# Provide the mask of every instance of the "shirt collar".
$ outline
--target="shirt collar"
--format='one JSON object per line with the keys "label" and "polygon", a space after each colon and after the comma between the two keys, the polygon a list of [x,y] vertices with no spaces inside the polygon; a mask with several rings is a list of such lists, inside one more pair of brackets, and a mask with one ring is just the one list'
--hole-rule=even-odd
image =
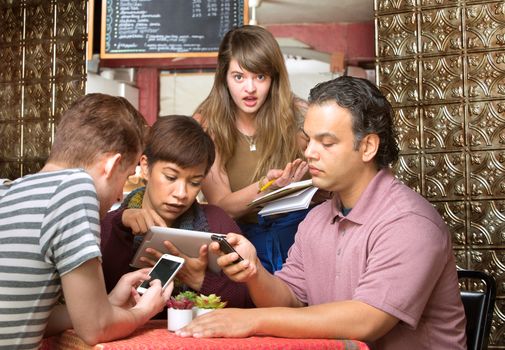
{"label": "shirt collar", "polygon": [[390,169],[381,169],[368,185],[348,215],[344,216],[341,210],[342,204],[339,196],[335,194],[333,197],[331,205],[331,210],[332,224],[344,218],[358,224],[363,224],[366,220],[370,211],[375,209],[381,201],[381,198],[387,193],[395,179],[395,178]]}

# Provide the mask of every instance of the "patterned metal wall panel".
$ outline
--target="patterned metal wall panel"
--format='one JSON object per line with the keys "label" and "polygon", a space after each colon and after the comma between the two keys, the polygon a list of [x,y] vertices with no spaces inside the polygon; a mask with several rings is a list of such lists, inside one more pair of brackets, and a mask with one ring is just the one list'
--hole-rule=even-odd
{"label": "patterned metal wall panel", "polygon": [[475,246],[486,247],[490,247],[502,245],[505,243],[505,235],[503,234],[505,231],[505,201],[501,200],[496,201],[484,201],[480,202],[476,201],[470,203],[471,207],[471,223],[469,233],[467,240],[468,244]]}
{"label": "patterned metal wall panel", "polygon": [[505,5],[502,0],[498,2],[489,2],[465,7],[466,17],[466,26],[467,48],[471,50],[489,50],[494,49],[503,50],[505,43],[505,29],[504,25],[505,21]]}
{"label": "patterned metal wall panel", "polygon": [[453,52],[457,53],[462,47],[462,36],[461,25],[462,25],[460,9],[457,7],[452,7],[454,8],[432,9],[426,10],[421,13],[421,44],[422,52],[426,54],[437,54],[441,52],[449,54]]}
{"label": "patterned metal wall panel", "polygon": [[462,150],[464,146],[464,106],[459,103],[454,104],[438,105],[427,106],[423,108],[422,121],[423,126],[422,141],[422,147],[429,153],[434,153],[445,152],[450,149],[453,150]]}
{"label": "patterned metal wall panel", "polygon": [[384,14],[388,12],[406,12],[414,9],[416,4],[416,0],[376,0],[375,5],[376,12],[381,15],[378,17],[383,17]]}
{"label": "patterned metal wall panel", "polygon": [[505,96],[505,82],[502,80],[505,73],[505,52],[501,51],[472,53],[468,55],[468,97],[473,100],[476,100],[484,98],[499,98],[503,99]]}
{"label": "patterned metal wall panel", "polygon": [[[377,76],[379,86],[393,105],[400,141],[401,157],[395,168],[398,178],[429,200],[439,211],[451,229],[455,256],[459,267],[482,270],[490,273],[497,279],[498,293],[490,342],[490,349],[505,349],[505,79],[505,1],[466,0],[375,0]],[[465,287],[480,288],[477,284]]]}
{"label": "patterned metal wall panel", "polygon": [[381,88],[390,102],[396,107],[403,106],[414,105],[418,102],[419,94],[419,87],[417,83],[418,75],[418,67],[417,62],[413,59],[404,59],[406,60],[384,61],[380,68]]}
{"label": "patterned metal wall panel", "polygon": [[477,101],[468,103],[468,142],[469,148],[473,150],[486,149],[490,148],[494,149],[502,147],[505,143],[505,101],[495,100],[497,101]]}
{"label": "patterned metal wall panel", "polygon": [[405,107],[396,109],[397,113],[396,128],[398,131],[400,148],[405,151],[409,153],[417,153],[420,149],[420,145],[421,141],[420,137],[420,129],[421,121],[418,108],[405,106]]}
{"label": "patterned metal wall panel", "polygon": [[15,178],[40,170],[49,154],[55,125],[61,115],[76,98],[84,94],[86,75],[85,67],[86,61],[85,51],[87,38],[86,29],[86,0],[0,0],[0,22],[3,26],[0,35],[0,120],[0,177]]}
{"label": "patterned metal wall panel", "polygon": [[458,252],[456,254],[458,266],[467,266],[467,260],[463,249],[468,242],[466,235],[467,204],[463,201],[452,201],[450,202],[433,202],[434,205],[442,215],[445,221],[448,225],[451,231],[453,239],[453,246],[456,251],[463,253],[461,257]]}
{"label": "patterned metal wall panel", "polygon": [[419,59],[419,63],[422,68],[421,86],[420,88],[422,92],[421,99],[423,104],[438,104],[459,102],[463,96],[463,64],[461,56],[445,56],[443,57],[429,57]]}
{"label": "patterned metal wall panel", "polygon": [[431,154],[427,154],[423,156],[425,166],[423,176],[424,183],[422,192],[429,201],[435,201],[460,200],[464,198],[466,186],[465,181],[465,167],[466,169],[465,154],[462,152],[446,152],[448,153]]}
{"label": "patterned metal wall panel", "polygon": [[415,35],[416,31],[416,22],[417,22],[415,13],[407,13],[400,16],[394,14],[381,16],[378,22],[378,29],[382,35],[379,37],[383,40],[378,40],[378,57],[390,57],[394,56],[402,58],[415,55],[417,51],[417,43]]}
{"label": "patterned metal wall panel", "polygon": [[19,45],[13,45],[7,43],[3,44],[0,44],[1,49],[0,52],[0,83],[4,83],[12,81],[20,80],[22,75],[20,62],[22,58],[22,47]]}
{"label": "patterned metal wall panel", "polygon": [[490,150],[488,151],[474,151],[468,154],[469,162],[469,175],[470,195],[472,199],[486,199],[505,198],[505,150]]}
{"label": "patterned metal wall panel", "polygon": [[9,161],[15,161],[16,159],[15,155],[20,153],[20,145],[19,140],[21,137],[21,128],[17,121],[2,121],[0,124],[0,135],[2,135],[0,143],[0,157]]}
{"label": "patterned metal wall panel", "polygon": [[4,45],[7,44],[14,44],[18,43],[22,40],[23,30],[23,23],[22,16],[23,10],[19,2],[9,4],[9,1],[3,0],[0,3],[2,10],[0,13],[0,18],[2,25],[3,30],[0,33],[0,44]]}

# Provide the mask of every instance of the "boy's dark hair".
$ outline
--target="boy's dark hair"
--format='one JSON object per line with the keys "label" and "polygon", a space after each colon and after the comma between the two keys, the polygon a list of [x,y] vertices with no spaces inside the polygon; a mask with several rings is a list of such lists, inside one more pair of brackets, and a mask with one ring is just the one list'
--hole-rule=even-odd
{"label": "boy's dark hair", "polygon": [[144,152],[150,167],[157,161],[164,161],[173,163],[183,168],[193,167],[198,165],[205,164],[205,174],[207,174],[215,160],[215,147],[211,138],[193,118],[181,115],[168,115],[170,116],[161,117],[154,123],[150,130],[146,147]]}
{"label": "boy's dark hair", "polygon": [[394,127],[392,106],[390,104],[378,88],[369,81],[365,79],[347,76],[343,76],[326,82],[320,83],[310,90],[309,99],[309,105],[317,104],[321,105],[328,102],[336,102],[340,107],[350,110],[352,117],[352,127],[355,138],[355,149],[358,149],[361,141],[367,134],[377,134],[380,139],[380,143],[378,151],[375,157],[375,162],[379,168],[386,168],[398,160],[399,154],[399,149],[397,141],[397,135]]}

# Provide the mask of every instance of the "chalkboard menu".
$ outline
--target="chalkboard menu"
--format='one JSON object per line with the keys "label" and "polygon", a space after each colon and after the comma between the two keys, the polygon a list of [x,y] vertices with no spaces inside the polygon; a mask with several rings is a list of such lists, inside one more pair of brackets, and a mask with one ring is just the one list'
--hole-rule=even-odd
{"label": "chalkboard menu", "polygon": [[193,57],[216,56],[222,39],[227,31],[234,27],[247,23],[247,0],[103,0],[102,7],[101,49],[100,56],[104,58],[128,58],[189,56]]}

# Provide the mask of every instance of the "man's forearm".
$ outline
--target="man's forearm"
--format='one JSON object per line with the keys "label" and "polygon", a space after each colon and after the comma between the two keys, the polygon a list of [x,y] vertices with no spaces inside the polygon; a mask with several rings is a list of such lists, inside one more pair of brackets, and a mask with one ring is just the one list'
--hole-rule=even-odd
{"label": "man's forearm", "polygon": [[266,271],[258,260],[258,271],[257,275],[246,283],[251,297],[254,303],[258,307],[274,307],[278,306],[287,307],[299,307],[304,306],[296,297],[284,281]]}
{"label": "man's forearm", "polygon": [[336,302],[300,308],[270,308],[266,309],[260,308],[250,310],[255,314],[253,315],[255,334],[268,335],[292,338],[334,338],[357,339],[363,341],[372,341],[378,339],[391,330],[398,323],[397,319],[380,310],[358,301],[352,301]]}

